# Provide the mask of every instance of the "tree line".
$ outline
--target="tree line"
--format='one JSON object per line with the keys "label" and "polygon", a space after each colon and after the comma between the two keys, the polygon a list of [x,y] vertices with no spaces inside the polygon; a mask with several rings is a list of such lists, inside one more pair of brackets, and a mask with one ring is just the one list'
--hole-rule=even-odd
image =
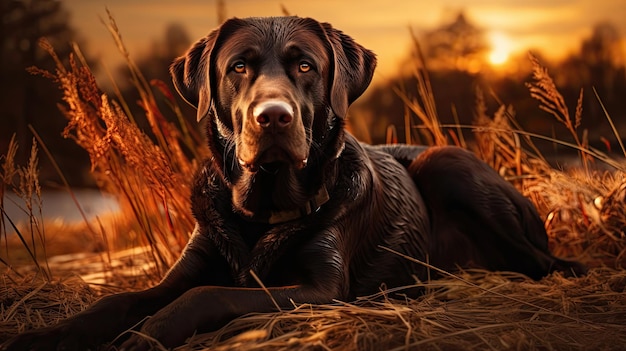
{"label": "tree line", "polygon": [[[57,1],[39,0],[17,1],[0,1],[0,83],[0,155],[5,154],[11,135],[16,134],[20,147],[18,162],[24,163],[29,154],[32,136],[29,125],[38,132],[71,183],[78,186],[90,186],[89,165],[86,153],[72,142],[61,137],[66,121],[58,107],[61,97],[53,82],[27,72],[27,67],[34,66],[49,70],[54,68],[54,61],[36,45],[39,38],[45,37],[52,43],[60,58],[65,59],[72,50],[70,43],[78,42],[84,54],[86,45],[70,24],[68,11]],[[433,94],[437,115],[443,124],[472,124],[476,109],[476,91],[483,91],[488,109],[495,110],[501,102],[513,106],[519,122],[526,130],[567,139],[566,133],[538,107],[538,103],[530,97],[524,83],[531,79],[530,65],[525,57],[517,59],[519,70],[502,74],[491,70],[487,62],[489,47],[484,30],[474,24],[461,12],[454,20],[416,37],[413,54],[405,59],[406,67],[413,67],[418,57],[424,62]],[[620,44],[622,39],[616,27],[609,23],[599,23],[593,29],[591,36],[582,40],[578,51],[560,62],[543,61],[539,52],[534,53],[548,68],[570,108],[574,109],[582,87],[584,92],[582,128],[588,128],[590,143],[598,143],[601,136],[611,136],[604,112],[595,95],[595,90],[615,123],[626,134],[626,104],[622,101],[626,93],[626,76],[624,56]],[[368,141],[378,143],[386,141],[388,126],[394,126],[400,142],[404,141],[406,122],[407,109],[398,92],[410,97],[418,96],[416,75],[410,70],[399,70],[393,78],[370,88],[370,92],[350,111],[354,134]],[[154,38],[151,50],[135,61],[147,78],[163,81],[173,92],[167,68],[173,59],[185,51],[193,40],[181,24],[170,24],[159,38]],[[134,87],[121,84],[122,95],[136,113],[141,113],[141,107],[134,103],[138,98]],[[54,185],[58,179],[50,163],[42,156],[41,161],[42,178],[49,180],[48,185]],[[195,112],[179,99],[179,104],[192,121],[195,117]],[[169,108],[162,108],[166,118],[175,121],[175,115],[168,116]],[[94,58],[86,57],[92,69],[97,69]],[[119,67],[118,75],[123,76],[126,67]]]}

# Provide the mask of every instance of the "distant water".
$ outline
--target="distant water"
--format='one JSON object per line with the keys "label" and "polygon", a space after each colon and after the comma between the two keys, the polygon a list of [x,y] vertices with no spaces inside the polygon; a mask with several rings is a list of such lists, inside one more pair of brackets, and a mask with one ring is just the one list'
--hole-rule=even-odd
{"label": "distant water", "polygon": [[[69,193],[65,191],[44,191],[42,194],[42,212],[44,220],[58,220],[68,223],[82,222],[83,219],[77,206]],[[101,215],[113,212],[118,212],[120,208],[119,204],[113,196],[103,193],[98,190],[75,190],[74,194],[86,217],[89,220]],[[23,223],[28,220],[28,216],[24,210],[25,206],[23,200],[18,197],[13,193],[5,194],[4,203],[5,211],[14,223]],[[35,206],[34,210],[37,214],[38,208]],[[34,199],[34,205],[38,201]]]}

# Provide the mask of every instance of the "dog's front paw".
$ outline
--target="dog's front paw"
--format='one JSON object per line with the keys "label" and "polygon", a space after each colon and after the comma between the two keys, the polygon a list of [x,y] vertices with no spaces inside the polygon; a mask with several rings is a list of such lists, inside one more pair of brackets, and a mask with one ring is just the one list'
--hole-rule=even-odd
{"label": "dog's front paw", "polygon": [[130,337],[119,347],[119,351],[137,351],[160,350],[168,350],[160,342],[151,336],[144,333],[135,333]]}
{"label": "dog's front paw", "polygon": [[0,345],[0,350],[5,351],[38,350],[58,350],[57,346],[59,341],[57,335],[51,333],[49,328],[39,330],[22,333],[6,341]]}
{"label": "dog's front paw", "polygon": [[119,347],[120,351],[130,351],[165,350],[178,346],[184,343],[186,339],[194,333],[195,329],[187,320],[179,320],[174,316],[163,313],[158,313],[146,321],[139,332],[133,330],[131,336]]}
{"label": "dog's front paw", "polygon": [[92,349],[96,344],[85,331],[79,330],[81,328],[75,328],[69,324],[60,324],[53,327],[44,328],[26,332],[18,335],[6,341],[0,345],[0,350],[5,351],[23,351],[27,350],[34,351],[81,350],[87,350]]}

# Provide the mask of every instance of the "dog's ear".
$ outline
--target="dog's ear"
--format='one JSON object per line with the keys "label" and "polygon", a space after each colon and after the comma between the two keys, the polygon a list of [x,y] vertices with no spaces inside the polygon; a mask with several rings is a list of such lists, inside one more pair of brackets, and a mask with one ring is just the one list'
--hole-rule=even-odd
{"label": "dog's ear", "polygon": [[183,56],[176,58],[170,67],[170,72],[175,88],[185,101],[197,108],[197,119],[200,120],[209,113],[211,102],[211,85],[208,69],[209,69],[210,53],[213,48],[216,39],[219,33],[219,28],[197,42]]}
{"label": "dog's ear", "polygon": [[349,105],[357,99],[366,89],[370,83],[376,66],[376,57],[374,53],[355,42],[352,38],[340,31],[333,28],[329,23],[321,23],[332,49],[333,56],[331,60],[333,71],[330,94],[330,101],[334,114],[340,117],[346,117],[347,112]]}
{"label": "dog's ear", "polygon": [[216,92],[215,57],[221,43],[237,29],[237,27],[241,26],[243,21],[237,18],[233,18],[226,21],[217,29],[213,31],[207,36],[199,40],[188,50],[186,54],[174,60],[170,68],[170,72],[174,84],[177,90],[184,100],[193,106],[197,108],[197,117],[198,121],[211,113],[211,106],[215,98]]}

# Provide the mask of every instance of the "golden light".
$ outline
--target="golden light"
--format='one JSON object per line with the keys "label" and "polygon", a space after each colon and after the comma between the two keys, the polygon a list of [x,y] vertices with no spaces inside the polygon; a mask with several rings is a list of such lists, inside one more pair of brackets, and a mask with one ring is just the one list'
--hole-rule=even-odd
{"label": "golden light", "polygon": [[491,50],[488,57],[490,63],[497,66],[506,63],[511,53],[513,45],[511,41],[504,33],[495,31],[488,34],[489,42],[490,42]]}

